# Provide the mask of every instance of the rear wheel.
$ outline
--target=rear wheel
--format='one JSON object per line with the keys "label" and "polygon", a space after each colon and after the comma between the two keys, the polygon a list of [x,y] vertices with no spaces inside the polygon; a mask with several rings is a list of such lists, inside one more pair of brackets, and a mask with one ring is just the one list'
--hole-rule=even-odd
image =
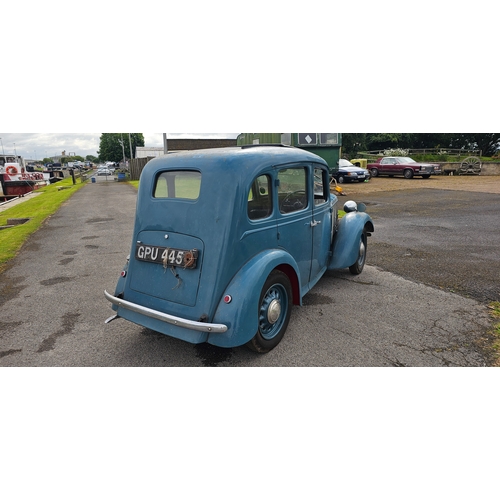
{"label": "rear wheel", "polygon": [[359,245],[358,257],[355,263],[349,267],[350,273],[356,275],[360,274],[363,270],[366,261],[367,241],[367,232],[365,228],[361,235]]}
{"label": "rear wheel", "polygon": [[266,353],[278,345],[284,335],[290,319],[292,304],[292,290],[289,278],[282,271],[274,270],[268,277],[262,289],[259,301],[258,310],[258,330],[256,334],[247,344],[250,349],[259,353]]}
{"label": "rear wheel", "polygon": [[413,171],[410,169],[406,169],[404,172],[404,177],[407,179],[412,179],[413,177]]}

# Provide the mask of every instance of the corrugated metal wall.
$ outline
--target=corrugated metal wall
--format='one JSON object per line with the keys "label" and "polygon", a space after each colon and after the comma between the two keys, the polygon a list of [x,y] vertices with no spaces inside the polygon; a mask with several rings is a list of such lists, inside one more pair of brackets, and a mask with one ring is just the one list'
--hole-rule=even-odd
{"label": "corrugated metal wall", "polygon": [[304,149],[318,155],[328,163],[330,171],[334,172],[338,170],[338,163],[341,153],[341,133],[335,133],[327,134],[321,133],[242,133],[237,138],[237,145],[240,146],[252,144],[283,144],[290,145]]}

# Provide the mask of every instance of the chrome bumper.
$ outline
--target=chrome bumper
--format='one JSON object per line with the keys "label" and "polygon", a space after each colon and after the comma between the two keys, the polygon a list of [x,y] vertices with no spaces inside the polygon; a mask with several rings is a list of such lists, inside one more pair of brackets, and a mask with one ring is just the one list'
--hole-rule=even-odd
{"label": "chrome bumper", "polygon": [[227,331],[227,326],[222,324],[216,324],[200,322],[189,320],[164,313],[118,298],[110,294],[105,289],[104,294],[107,300],[116,305],[123,308],[179,327],[202,332],[215,333],[223,333]]}

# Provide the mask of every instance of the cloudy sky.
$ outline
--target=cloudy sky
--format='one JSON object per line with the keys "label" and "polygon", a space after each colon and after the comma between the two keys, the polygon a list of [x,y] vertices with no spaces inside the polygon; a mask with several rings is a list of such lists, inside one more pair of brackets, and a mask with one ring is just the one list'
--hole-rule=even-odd
{"label": "cloudy sky", "polygon": [[[285,1],[270,2],[262,0],[233,9],[218,0],[209,3],[198,0],[188,4],[147,0],[133,9],[119,8],[118,1],[89,0],[87,9],[78,12],[79,31],[68,28],[69,13],[53,0],[32,4],[28,14],[24,2],[7,2],[1,14],[7,19],[21,19],[26,36],[10,41],[0,58],[4,68],[15,68],[20,77],[2,79],[0,133],[5,152],[16,152],[27,158],[59,155],[62,151],[96,155],[101,133],[128,130],[144,133],[146,146],[162,146],[162,133],[147,133],[170,129],[169,137],[235,137],[239,132],[263,132],[311,130],[330,132],[496,132],[500,110],[496,80],[493,76],[477,77],[477,70],[490,68],[497,59],[496,16],[484,19],[480,37],[457,36],[460,24],[469,30],[470,16],[466,10],[456,12],[450,24],[448,5],[425,0],[404,24],[407,32],[420,32],[421,28],[440,33],[438,48],[435,37],[405,37],[404,47],[395,46],[392,31],[380,31],[375,43],[370,35],[380,15],[383,26],[400,25],[400,11],[393,8],[393,1],[346,3],[331,2],[324,5],[319,16],[316,9],[290,9]],[[50,26],[64,26],[60,37],[44,36],[40,31],[40,20],[51,7]],[[445,62],[460,54],[460,67]],[[332,31],[332,19],[342,19]],[[141,36],[126,36],[137,29]],[[92,37],[85,29],[92,26]]]}
{"label": "cloudy sky", "polygon": [[[97,156],[101,133],[0,133],[0,151],[5,154],[16,153],[27,159],[43,160],[43,158],[61,155],[63,151],[81,156],[92,155]],[[167,133],[167,138],[236,138],[239,133],[184,133]],[[144,133],[145,146],[154,147],[163,147],[163,133]],[[126,144],[128,144],[127,134],[125,132],[124,139]]]}

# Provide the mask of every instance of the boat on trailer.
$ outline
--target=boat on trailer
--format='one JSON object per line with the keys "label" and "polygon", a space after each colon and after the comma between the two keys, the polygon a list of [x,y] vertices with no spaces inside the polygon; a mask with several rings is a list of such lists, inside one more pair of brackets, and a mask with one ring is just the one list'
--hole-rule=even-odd
{"label": "boat on trailer", "polygon": [[27,172],[25,167],[23,157],[15,155],[6,155],[0,155],[0,197],[5,199],[22,196],[50,183],[50,174],[42,172]]}

